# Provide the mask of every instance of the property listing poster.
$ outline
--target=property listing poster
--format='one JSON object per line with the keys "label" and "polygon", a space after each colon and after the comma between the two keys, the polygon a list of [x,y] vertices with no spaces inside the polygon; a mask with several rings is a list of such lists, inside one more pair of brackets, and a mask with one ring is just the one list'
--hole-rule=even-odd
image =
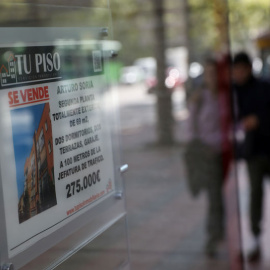
{"label": "property listing poster", "polygon": [[67,46],[39,46],[0,48],[1,65],[0,70],[1,132],[0,136],[2,148],[1,155],[1,181],[4,199],[5,216],[7,232],[8,252],[10,257],[14,256],[48,235],[70,222],[109,196],[114,190],[114,174],[111,138],[105,113],[103,91],[105,82],[104,73],[104,61],[101,49],[88,47],[84,44],[74,43]]}

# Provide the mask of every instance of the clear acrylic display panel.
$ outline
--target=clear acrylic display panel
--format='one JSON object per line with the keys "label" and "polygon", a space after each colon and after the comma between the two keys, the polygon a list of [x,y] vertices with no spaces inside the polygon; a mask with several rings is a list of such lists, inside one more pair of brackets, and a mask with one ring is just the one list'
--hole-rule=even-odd
{"label": "clear acrylic display panel", "polygon": [[[113,269],[125,267],[128,263],[128,259],[125,208],[124,199],[117,199],[114,194],[78,218],[32,246],[15,257],[9,258],[7,253],[6,234],[3,219],[0,224],[1,244],[0,248],[1,266],[6,263],[13,263],[15,269],[54,269],[57,265],[59,269],[67,269],[72,268],[85,269],[86,265],[92,269],[102,269],[96,266],[105,261],[109,251],[117,250],[117,258],[103,269]],[[57,40],[73,40],[77,41],[86,40],[111,40],[111,24],[110,13],[108,1],[98,1],[27,1],[17,1],[2,3],[0,14],[1,27],[0,31],[1,35],[0,46],[7,46],[11,44],[51,43]],[[117,130],[117,106],[110,97],[109,83],[107,92],[110,102],[110,109],[106,111],[109,120],[113,146],[116,192],[124,190],[123,181],[120,171],[121,163]],[[103,43],[108,61],[110,61],[110,42]],[[104,28],[108,30],[108,37],[103,38],[100,34]],[[3,203],[1,204],[0,215],[4,217]],[[99,252],[100,261],[95,257],[95,252]],[[1,200],[4,190],[0,186]],[[68,258],[67,262],[61,266],[62,261]],[[98,236],[97,240],[91,241]]]}

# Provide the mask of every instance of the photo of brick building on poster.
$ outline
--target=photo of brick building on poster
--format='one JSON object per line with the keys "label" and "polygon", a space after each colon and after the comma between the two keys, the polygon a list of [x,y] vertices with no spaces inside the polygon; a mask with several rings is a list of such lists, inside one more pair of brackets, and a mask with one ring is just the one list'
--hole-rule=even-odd
{"label": "photo of brick building on poster", "polygon": [[11,112],[13,139],[16,167],[16,171],[19,203],[18,201],[18,209],[19,223],[21,223],[56,205],[57,203],[55,191],[54,172],[53,147],[52,128],[50,116],[50,110],[49,103],[41,104],[13,110]]}

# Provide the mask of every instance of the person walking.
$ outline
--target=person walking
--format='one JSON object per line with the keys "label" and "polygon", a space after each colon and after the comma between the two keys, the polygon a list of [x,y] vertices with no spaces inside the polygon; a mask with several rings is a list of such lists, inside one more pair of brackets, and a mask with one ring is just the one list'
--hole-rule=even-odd
{"label": "person walking", "polygon": [[250,184],[250,218],[251,230],[254,239],[253,247],[249,252],[247,258],[250,262],[259,260],[261,256],[260,244],[261,226],[263,211],[263,180],[266,175],[270,173],[270,84],[266,81],[254,77],[252,73],[252,61],[246,52],[239,52],[233,59],[233,68],[232,72],[233,86],[236,108],[235,112],[238,129],[242,130],[244,134],[244,138],[242,142],[238,144],[237,151],[238,158],[246,159],[249,174]]}
{"label": "person walking", "polygon": [[217,63],[214,59],[210,58],[206,60],[204,68],[203,82],[190,98],[188,104],[189,114],[188,127],[189,141],[185,153],[185,162],[187,170],[188,185],[193,196],[197,196],[202,189],[207,193],[208,209],[206,225],[207,241],[206,239],[205,251],[208,256],[213,257],[217,254],[217,246],[224,236],[224,207],[222,190],[224,177],[222,161],[222,142],[219,94],[217,84]]}

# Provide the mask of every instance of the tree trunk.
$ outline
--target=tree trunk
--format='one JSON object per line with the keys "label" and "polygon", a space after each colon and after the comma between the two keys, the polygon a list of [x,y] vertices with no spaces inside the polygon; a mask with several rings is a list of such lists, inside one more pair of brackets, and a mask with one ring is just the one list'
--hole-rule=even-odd
{"label": "tree trunk", "polygon": [[174,140],[173,137],[173,128],[172,105],[171,94],[168,90],[165,85],[166,73],[166,59],[165,52],[166,48],[165,41],[165,34],[164,11],[164,0],[153,0],[154,7],[155,23],[156,50],[157,70],[157,77],[158,81],[156,95],[157,93],[157,125],[158,143],[165,145],[172,144]]}

